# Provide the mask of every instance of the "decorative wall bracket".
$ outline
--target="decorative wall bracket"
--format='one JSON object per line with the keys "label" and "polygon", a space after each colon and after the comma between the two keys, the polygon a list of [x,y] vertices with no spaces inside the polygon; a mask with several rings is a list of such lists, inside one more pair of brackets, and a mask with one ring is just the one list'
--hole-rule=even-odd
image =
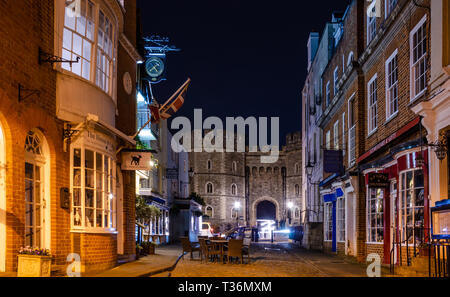
{"label": "decorative wall bracket", "polygon": [[79,55],[76,59],[77,60],[68,60],[51,54],[44,52],[40,47],[39,49],[39,63],[40,65],[44,63],[49,63],[53,65],[55,63],[70,63],[70,65],[71,67],[73,63],[79,63],[80,59]]}
{"label": "decorative wall bracket", "polygon": [[448,153],[448,147],[447,138],[446,134],[441,132],[439,138],[441,138],[434,143],[430,144],[427,145],[430,147],[435,151],[436,157],[439,159],[437,160],[443,161],[446,157]]}
{"label": "decorative wall bracket", "polygon": [[80,131],[78,130],[72,129],[72,126],[70,124],[66,124],[64,125],[63,136],[63,140],[65,141],[71,139],[74,134]]}
{"label": "decorative wall bracket", "polygon": [[18,99],[19,103],[30,97],[30,96],[35,95],[35,94],[40,95],[40,91],[38,90],[27,89],[25,88],[19,83],[18,86]]}

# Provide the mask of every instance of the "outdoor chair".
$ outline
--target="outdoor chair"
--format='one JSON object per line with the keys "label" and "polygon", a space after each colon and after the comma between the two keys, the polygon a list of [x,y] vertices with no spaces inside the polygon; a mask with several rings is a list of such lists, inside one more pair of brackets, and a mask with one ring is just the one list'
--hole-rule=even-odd
{"label": "outdoor chair", "polygon": [[217,259],[221,261],[224,259],[220,259],[222,254],[221,248],[222,248],[220,244],[214,243],[212,243],[209,245],[210,249],[209,254],[212,258],[213,260]]}
{"label": "outdoor chair", "polygon": [[204,257],[207,263],[208,260],[210,260],[211,254],[212,246],[207,244],[206,240],[203,238],[199,238],[200,245],[201,251],[201,260],[202,262]]}
{"label": "outdoor chair", "polygon": [[240,258],[241,260],[241,265],[243,262],[243,240],[238,240],[230,239],[228,243],[227,259],[230,264],[233,257],[234,258]]}
{"label": "outdoor chair", "polygon": [[[198,251],[199,253],[200,258],[201,256],[201,250],[199,245],[194,243],[191,243],[188,237],[180,237],[180,238],[182,244],[183,252],[189,252],[191,255],[191,259],[193,259],[193,252]],[[184,260],[184,257],[183,258]]]}

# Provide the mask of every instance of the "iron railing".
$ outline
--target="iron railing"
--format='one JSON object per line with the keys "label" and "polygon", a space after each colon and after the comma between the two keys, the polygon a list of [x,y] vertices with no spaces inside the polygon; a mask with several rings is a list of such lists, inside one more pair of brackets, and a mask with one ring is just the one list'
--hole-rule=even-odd
{"label": "iron railing", "polygon": [[[420,251],[426,248],[430,241],[430,235],[431,229],[420,226],[416,226],[414,227],[405,227],[398,231],[396,227],[391,227],[392,237],[392,248],[390,252],[390,272],[393,273],[395,272],[395,265],[399,265],[402,266],[403,264],[402,250],[405,249],[406,255],[406,265],[411,267],[412,263],[412,259],[420,255]],[[399,254],[395,258],[396,252],[397,250]],[[413,249],[412,254],[410,249]]]}
{"label": "iron railing", "polygon": [[429,277],[437,277],[446,278],[444,277],[450,278],[450,263],[449,259],[450,249],[450,240],[434,240],[428,244],[428,252],[429,260],[428,258],[429,270]]}

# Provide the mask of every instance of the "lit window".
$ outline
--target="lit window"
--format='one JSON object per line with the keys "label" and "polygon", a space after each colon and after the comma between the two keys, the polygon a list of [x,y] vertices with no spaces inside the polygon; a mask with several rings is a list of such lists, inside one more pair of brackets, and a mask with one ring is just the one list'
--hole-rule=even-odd
{"label": "lit window", "polygon": [[346,198],[342,197],[337,199],[337,220],[338,236],[337,240],[341,242],[345,242],[345,199]]}
{"label": "lit window", "polygon": [[368,132],[369,134],[376,130],[378,122],[377,123],[378,118],[377,109],[377,75],[376,75],[369,81],[368,86]]}
{"label": "lit window", "polygon": [[427,43],[426,20],[426,15],[410,33],[411,62],[411,78],[412,82],[411,91],[411,100],[413,100],[419,96],[425,91],[426,87],[426,81],[427,59],[426,57],[427,53]]}
{"label": "lit window", "polygon": [[[110,20],[94,1],[84,0],[79,0],[79,6],[70,1],[66,1],[66,5],[62,43],[62,57],[67,60],[75,60],[80,56],[80,63],[62,63],[62,68],[95,83],[99,87],[107,93],[111,95],[112,91],[111,85],[112,80],[114,49],[114,27]],[[95,67],[92,65],[95,60]]]}
{"label": "lit window", "polygon": [[325,203],[324,206],[325,213],[324,214],[324,239],[326,241],[331,241],[332,239],[333,230],[332,213],[332,203]]}
{"label": "lit window", "polygon": [[384,221],[383,212],[383,204],[384,190],[380,188],[368,188],[367,209],[367,242],[372,242],[374,243],[383,242],[384,238],[384,234],[383,219]]}
{"label": "lit window", "polygon": [[339,150],[339,121],[335,121],[337,122],[334,125],[334,129],[333,133],[334,139],[334,148],[335,150]]}
{"label": "lit window", "polygon": [[113,45],[113,28],[110,20],[106,17],[102,11],[100,11],[99,16],[98,44],[97,51],[96,79],[96,84],[106,92],[110,94],[110,90],[112,67]]}
{"label": "lit window", "polygon": [[25,149],[26,160],[25,165],[25,222],[24,226],[25,232],[25,245],[32,247],[42,247],[44,244],[45,238],[45,222],[44,217],[45,213],[44,184],[44,174],[43,165],[46,161],[43,155],[42,148],[42,144],[41,140],[36,133],[29,131],[26,138]]}
{"label": "lit window", "polygon": [[72,72],[90,81],[92,54],[92,47],[95,37],[94,5],[91,1],[81,0],[80,3],[80,15],[76,16],[75,12],[73,11],[70,3],[66,1],[65,19],[63,33],[63,41],[62,58],[69,60],[76,60],[77,57],[80,57],[80,61],[71,65],[68,63],[62,63],[62,68]]}
{"label": "lit window", "polygon": [[398,74],[397,49],[392,55],[386,62],[386,109],[386,114],[387,120],[393,116],[397,113],[398,109]]}
{"label": "lit window", "polygon": [[92,228],[115,229],[115,191],[116,179],[115,175],[116,165],[113,159],[100,153],[85,149],[85,150],[77,148],[73,150],[73,165],[72,180],[73,184],[72,189],[73,196],[72,203],[72,226],[75,228]]}
{"label": "lit window", "polygon": [[418,243],[421,239],[420,229],[424,227],[424,177],[422,169],[415,170],[404,172],[400,174],[400,192],[399,190],[400,198],[399,206],[400,212],[400,224],[402,236],[402,241],[407,240],[414,243],[414,236]]}

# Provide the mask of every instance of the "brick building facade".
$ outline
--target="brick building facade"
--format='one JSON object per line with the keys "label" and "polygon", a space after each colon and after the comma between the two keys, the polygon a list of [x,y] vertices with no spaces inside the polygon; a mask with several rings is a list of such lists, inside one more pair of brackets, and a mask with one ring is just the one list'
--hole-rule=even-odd
{"label": "brick building facade", "polygon": [[[420,120],[410,108],[426,97],[429,77],[429,1],[381,1],[381,5],[376,5],[376,1],[371,2],[355,0],[351,2],[343,14],[333,14],[334,32],[333,54],[321,76],[322,81],[320,109],[319,115],[310,115],[323,132],[322,139],[323,155],[333,151],[342,155],[342,168],[330,170],[323,168],[323,180],[319,183],[321,200],[324,204],[324,247],[326,251],[355,256],[361,261],[365,261],[368,254],[377,253],[384,263],[400,263],[406,254],[405,242],[423,242],[429,225],[428,172],[426,165],[428,156],[427,149],[423,145],[426,132],[421,126]],[[383,185],[373,183],[374,173],[380,173],[387,179]],[[369,7],[379,7],[378,15],[372,17],[367,14]],[[324,159],[323,167],[329,167],[331,159]]]}
{"label": "brick building facade", "polygon": [[[0,19],[0,57],[4,61],[0,67],[0,240],[0,271],[17,271],[17,254],[21,247],[29,246],[50,249],[53,257],[53,269],[65,273],[68,255],[75,252],[81,256],[81,272],[107,269],[116,265],[118,252],[132,257],[135,253],[134,236],[134,196],[127,195],[134,191],[134,180],[130,181],[130,173],[122,173],[116,151],[121,146],[133,146],[134,141],[128,137],[135,128],[131,129],[124,124],[136,113],[132,108],[118,113],[119,106],[135,96],[134,89],[137,54],[134,49],[136,34],[132,24],[136,22],[136,1],[94,1],[77,1],[75,6],[66,9],[64,1],[2,1],[0,9],[7,13]],[[121,72],[131,73],[131,92],[124,95]],[[55,56],[70,61],[80,57],[79,63],[48,63]]]}
{"label": "brick building facade", "polygon": [[[206,203],[204,214],[208,215],[211,223],[224,231],[236,226],[237,222],[241,225],[256,226],[259,218],[258,207],[262,202],[267,202],[272,209],[271,219],[278,222],[286,221],[288,225],[299,225],[301,217],[301,175],[301,134],[297,132],[286,136],[286,144],[280,152],[278,162],[271,164],[261,164],[262,153],[240,152],[195,152],[189,153],[189,164],[195,173],[191,181],[191,190],[203,197]],[[238,201],[240,207],[235,207]]]}

